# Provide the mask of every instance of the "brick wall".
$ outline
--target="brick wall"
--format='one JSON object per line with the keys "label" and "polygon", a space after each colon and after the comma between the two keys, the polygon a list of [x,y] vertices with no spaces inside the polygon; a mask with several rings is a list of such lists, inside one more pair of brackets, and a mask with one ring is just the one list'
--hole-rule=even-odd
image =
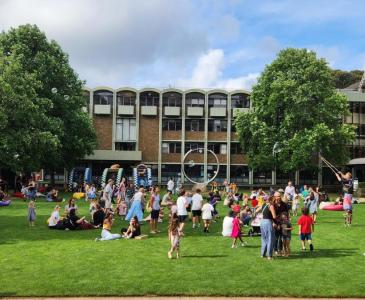
{"label": "brick wall", "polygon": [[112,150],[112,117],[110,116],[102,116],[94,115],[93,120],[94,126],[96,130],[98,144],[97,149],[100,150]]}
{"label": "brick wall", "polygon": [[182,139],[181,135],[181,131],[163,131],[162,134],[162,139],[165,140],[180,140]]}
{"label": "brick wall", "polygon": [[239,154],[231,154],[231,164],[245,164],[247,163],[247,159],[245,155]]}
{"label": "brick wall", "polygon": [[227,139],[227,133],[225,132],[209,132],[208,135],[208,141],[226,141]]}
{"label": "brick wall", "polygon": [[139,140],[139,150],[142,151],[142,161],[147,162],[158,162],[159,139],[159,121],[158,117],[150,117],[140,116]]}
{"label": "brick wall", "polygon": [[181,154],[179,153],[170,153],[168,154],[162,154],[162,160],[163,164],[165,162],[175,162],[176,164],[180,164],[181,162]]}
{"label": "brick wall", "polygon": [[185,140],[192,140],[196,141],[195,140],[199,141],[204,142],[204,132],[202,131],[186,131],[185,134]]}

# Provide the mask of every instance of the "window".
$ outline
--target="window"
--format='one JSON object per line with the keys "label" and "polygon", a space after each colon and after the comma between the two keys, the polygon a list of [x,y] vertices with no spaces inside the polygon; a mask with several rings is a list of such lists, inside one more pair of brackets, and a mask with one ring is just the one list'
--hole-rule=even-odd
{"label": "window", "polygon": [[128,106],[133,105],[131,106],[135,105],[136,98],[136,94],[134,92],[126,91],[122,91],[117,93],[117,101],[118,105],[124,105]]}
{"label": "window", "polygon": [[204,119],[186,119],[185,122],[185,130],[188,131],[204,131]]}
{"label": "window", "polygon": [[169,143],[166,142],[162,143],[162,152],[163,154],[176,153],[181,153],[181,143],[177,142],[171,142]]}
{"label": "window", "polygon": [[230,150],[231,154],[243,154],[243,151],[240,144],[238,143],[231,143],[231,148]]}
{"label": "window", "polygon": [[[186,143],[185,144],[185,153],[191,150],[194,150],[200,148],[204,148],[204,143],[192,142],[188,142]],[[203,151],[202,152],[203,154]]]}
{"label": "window", "polygon": [[227,104],[227,95],[225,94],[219,93],[215,93],[217,94],[210,94],[208,100],[208,106],[211,107],[219,107],[226,108]]}
{"label": "window", "polygon": [[181,131],[182,127],[182,120],[180,119],[163,119],[162,122],[162,129],[168,131]]}
{"label": "window", "polygon": [[163,106],[177,107],[181,107],[182,105],[182,96],[180,93],[172,92],[168,92],[163,94]]}
{"label": "window", "polygon": [[136,120],[134,119],[125,119],[119,118],[117,119],[116,134],[116,140],[121,141],[135,141],[136,139]]}
{"label": "window", "polygon": [[236,94],[232,95],[231,100],[231,107],[234,108],[249,108],[250,106],[250,102],[249,95],[245,94],[241,93],[243,94]]}
{"label": "window", "polygon": [[247,166],[245,166],[231,165],[230,170],[230,174],[231,182],[240,183],[244,183],[248,184],[249,182],[249,170]]}
{"label": "window", "polygon": [[212,119],[208,120],[208,131],[215,132],[226,132],[227,130],[227,120],[213,119],[215,120]]}
{"label": "window", "polygon": [[136,143],[132,142],[119,142],[115,143],[115,150],[120,151],[135,151],[136,149]]}
{"label": "window", "polygon": [[216,154],[223,154],[223,155],[227,154],[227,146],[226,144],[216,143],[209,143],[208,145],[208,149],[212,151]]}
{"label": "window", "polygon": [[193,92],[194,93],[190,93],[186,94],[186,100],[185,100],[187,108],[188,107],[204,107],[205,99],[205,95],[201,93],[197,93]]}
{"label": "window", "polygon": [[271,184],[272,182],[272,172],[268,170],[267,171],[261,170],[256,170],[258,171],[254,171],[253,183],[256,184]]}
{"label": "window", "polygon": [[112,92],[103,90],[104,91],[98,91],[94,92],[94,104],[97,105],[111,105],[113,102],[113,94]]}
{"label": "window", "polygon": [[143,106],[159,106],[159,95],[157,92],[149,91],[145,92],[142,92],[140,95],[140,105]]}

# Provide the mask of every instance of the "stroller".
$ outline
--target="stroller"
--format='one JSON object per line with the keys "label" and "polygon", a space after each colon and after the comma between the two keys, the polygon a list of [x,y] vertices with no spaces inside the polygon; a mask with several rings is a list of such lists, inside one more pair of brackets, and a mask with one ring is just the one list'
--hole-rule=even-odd
{"label": "stroller", "polygon": [[257,213],[254,218],[251,222],[251,228],[248,232],[248,236],[252,237],[253,236],[261,236],[261,232],[260,227],[261,221],[263,217],[262,213]]}

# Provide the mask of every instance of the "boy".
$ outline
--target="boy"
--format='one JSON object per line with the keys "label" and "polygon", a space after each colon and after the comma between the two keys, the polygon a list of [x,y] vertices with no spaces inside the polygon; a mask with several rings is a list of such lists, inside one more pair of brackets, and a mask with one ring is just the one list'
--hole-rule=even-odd
{"label": "boy", "polygon": [[305,245],[305,241],[307,241],[312,252],[314,249],[312,242],[312,240],[311,233],[314,232],[314,225],[313,220],[309,215],[309,210],[307,207],[303,207],[305,208],[302,208],[302,216],[298,219],[299,231],[299,235],[301,240],[302,250],[303,251],[307,250],[306,249]]}

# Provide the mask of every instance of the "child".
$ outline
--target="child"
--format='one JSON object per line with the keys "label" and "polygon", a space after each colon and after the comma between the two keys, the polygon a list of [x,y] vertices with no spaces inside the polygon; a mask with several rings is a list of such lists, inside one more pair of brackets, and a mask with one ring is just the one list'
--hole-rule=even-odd
{"label": "child", "polygon": [[290,256],[290,248],[291,234],[292,226],[286,213],[283,213],[281,216],[281,227],[282,231],[283,251],[283,256],[288,257]]}
{"label": "child", "polygon": [[180,245],[180,241],[179,226],[180,228],[179,220],[177,214],[173,214],[168,229],[168,234],[171,245],[171,247],[169,251],[168,252],[168,258],[172,259],[172,255],[175,250],[176,252],[176,257],[178,260],[180,253],[179,255]]}
{"label": "child", "polygon": [[241,246],[243,246],[245,245],[242,239],[241,235],[241,226],[242,222],[240,219],[240,218],[239,214],[236,214],[232,222],[233,224],[231,235],[231,236],[233,239],[233,241],[232,248],[236,248],[236,243],[238,238],[241,242]]}
{"label": "child", "polygon": [[34,201],[30,201],[28,207],[28,218],[29,226],[35,226],[34,221],[35,223],[36,218],[36,214],[35,203]]}
{"label": "child", "polygon": [[213,217],[214,209],[213,205],[212,205],[206,201],[208,200],[205,199],[205,203],[202,207],[202,218],[204,222],[204,231],[205,233],[209,233],[209,229],[210,223]]}
{"label": "child", "polygon": [[124,220],[127,213],[127,207],[126,202],[123,198],[118,204],[118,215],[121,216],[121,219]]}
{"label": "child", "polygon": [[293,216],[297,216],[297,211],[299,206],[300,198],[299,194],[295,194],[294,199],[293,197],[292,210]]}
{"label": "child", "polygon": [[302,208],[302,216],[298,219],[299,231],[302,247],[302,251],[306,251],[305,243],[306,239],[312,252],[314,249],[312,242],[312,240],[311,233],[314,232],[314,227],[313,220],[309,215],[309,210],[307,207],[303,207],[305,208]]}
{"label": "child", "polygon": [[94,200],[91,200],[89,208],[90,216],[91,214],[91,219],[93,219],[93,216],[97,209],[96,206],[97,202],[94,198]]}

